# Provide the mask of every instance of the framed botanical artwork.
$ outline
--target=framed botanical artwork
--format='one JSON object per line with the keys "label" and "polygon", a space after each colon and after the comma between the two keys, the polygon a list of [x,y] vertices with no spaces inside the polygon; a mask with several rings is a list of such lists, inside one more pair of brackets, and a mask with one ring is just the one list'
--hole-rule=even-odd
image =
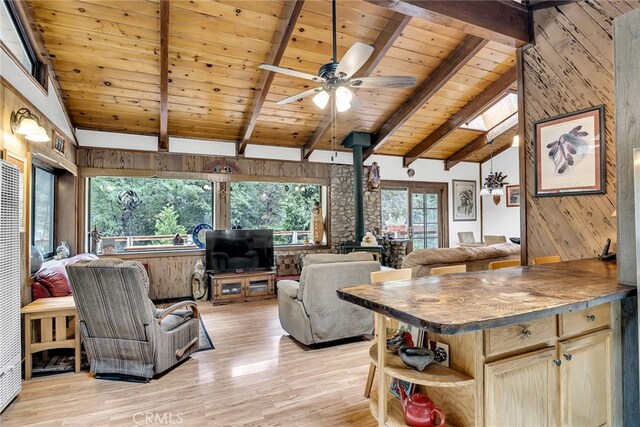
{"label": "framed botanical artwork", "polygon": [[567,195],[600,194],[605,193],[604,106],[601,105],[572,113],[546,119],[533,123],[534,139],[535,196],[560,196]]}
{"label": "framed botanical artwork", "polygon": [[460,180],[452,180],[453,208],[453,221],[477,221],[476,191],[476,181]]}
{"label": "framed botanical artwork", "polygon": [[505,187],[506,203],[506,207],[520,207],[520,185],[508,185]]}
{"label": "framed botanical artwork", "polygon": [[64,155],[65,147],[65,140],[63,136],[61,134],[54,130],[53,132],[52,145],[53,150],[58,153],[62,155]]}

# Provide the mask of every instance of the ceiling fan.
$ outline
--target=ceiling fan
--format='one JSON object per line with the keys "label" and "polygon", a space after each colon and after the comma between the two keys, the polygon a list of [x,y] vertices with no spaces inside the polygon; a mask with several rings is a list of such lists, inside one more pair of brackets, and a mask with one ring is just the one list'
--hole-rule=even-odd
{"label": "ceiling fan", "polygon": [[332,0],[333,32],[333,55],[332,62],[322,65],[317,76],[307,73],[269,64],[261,64],[260,68],[270,71],[313,81],[322,85],[293,95],[276,102],[277,105],[284,105],[308,96],[315,95],[312,99],[315,105],[322,109],[326,107],[332,95],[335,99],[335,107],[338,112],[343,112],[360,103],[350,88],[401,88],[415,86],[417,81],[415,77],[401,76],[353,77],[356,72],[365,64],[374,51],[374,47],[362,42],[356,42],[348,50],[338,63],[337,58],[336,0]]}

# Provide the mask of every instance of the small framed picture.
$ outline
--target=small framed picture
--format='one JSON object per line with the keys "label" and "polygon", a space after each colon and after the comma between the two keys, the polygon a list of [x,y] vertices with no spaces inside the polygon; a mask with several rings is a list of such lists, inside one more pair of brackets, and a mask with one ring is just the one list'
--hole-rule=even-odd
{"label": "small framed picture", "polygon": [[452,180],[453,208],[453,221],[477,221],[476,191],[476,181],[458,180]]}
{"label": "small framed picture", "polygon": [[533,126],[534,134],[535,196],[553,196],[595,194],[605,194],[604,109],[602,105],[583,110],[534,122]]}
{"label": "small framed picture", "polygon": [[52,142],[53,146],[54,147],[52,147],[54,151],[62,155],[64,155],[65,147],[65,140],[63,136],[56,131],[54,129],[53,134]]}
{"label": "small framed picture", "polygon": [[505,187],[506,199],[506,207],[520,207],[520,185],[509,185]]}
{"label": "small framed picture", "polygon": [[392,377],[391,379],[390,390],[391,394],[395,396],[396,398],[401,399],[401,395],[400,388],[404,389],[406,395],[408,396],[412,393],[414,388],[414,384],[404,380],[402,380]]}

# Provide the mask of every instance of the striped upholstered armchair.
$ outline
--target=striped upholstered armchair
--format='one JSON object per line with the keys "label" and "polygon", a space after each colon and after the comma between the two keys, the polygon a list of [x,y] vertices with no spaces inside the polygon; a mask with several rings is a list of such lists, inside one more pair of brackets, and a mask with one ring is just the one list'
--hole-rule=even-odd
{"label": "striped upholstered armchair", "polygon": [[194,301],[179,302],[164,310],[157,310],[148,297],[148,277],[142,263],[111,258],[86,261],[67,266],[68,275],[79,317],[79,327],[93,373],[100,377],[134,377],[148,380],[185,359],[198,348],[199,324],[197,307]]}

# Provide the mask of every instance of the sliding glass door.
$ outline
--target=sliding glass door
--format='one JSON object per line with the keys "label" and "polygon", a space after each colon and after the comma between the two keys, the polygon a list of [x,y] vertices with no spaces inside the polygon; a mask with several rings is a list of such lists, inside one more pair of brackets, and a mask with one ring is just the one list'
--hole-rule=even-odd
{"label": "sliding glass door", "polygon": [[381,199],[382,233],[397,239],[406,239],[412,241],[414,249],[448,247],[448,240],[447,183],[441,183],[386,182],[382,182]]}

